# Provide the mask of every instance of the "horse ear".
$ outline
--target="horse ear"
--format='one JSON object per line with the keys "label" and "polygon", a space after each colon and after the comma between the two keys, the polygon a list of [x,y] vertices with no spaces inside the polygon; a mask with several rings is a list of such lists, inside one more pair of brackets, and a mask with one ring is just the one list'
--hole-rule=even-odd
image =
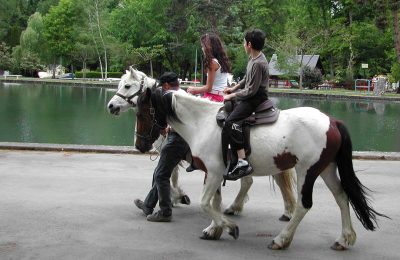
{"label": "horse ear", "polygon": [[137,74],[135,69],[131,66],[129,66],[129,70],[131,74],[131,77],[139,81],[140,79],[138,74]]}
{"label": "horse ear", "polygon": [[152,92],[150,88],[146,88],[145,91],[146,98],[150,99],[151,97]]}

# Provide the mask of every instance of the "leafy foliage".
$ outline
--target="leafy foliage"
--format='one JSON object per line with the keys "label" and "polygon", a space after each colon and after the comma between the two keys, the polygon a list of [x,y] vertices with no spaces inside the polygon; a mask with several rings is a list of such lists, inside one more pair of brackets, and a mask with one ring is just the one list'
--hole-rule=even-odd
{"label": "leafy foliage", "polygon": [[[205,32],[214,31],[223,39],[236,78],[244,75],[247,58],[242,46],[243,34],[248,28],[261,28],[267,33],[267,42],[264,52],[269,59],[275,52],[278,56],[280,66],[290,72],[287,77],[295,77],[298,67],[291,68],[287,60],[296,55],[320,55],[326,77],[342,83],[361,77],[389,73],[392,64],[400,59],[400,37],[398,16],[400,5],[398,0],[223,0],[216,1],[202,0],[31,0],[8,0],[1,3],[0,10],[0,42],[4,41],[8,47],[14,47],[12,62],[16,68],[21,65],[21,58],[25,56],[40,64],[59,63],[61,57],[65,66],[71,64],[80,69],[96,69],[102,66],[111,71],[122,71],[129,65],[135,64],[138,68],[148,73],[154,70],[155,77],[166,70],[176,71],[182,78],[193,77],[196,51],[199,65],[201,60],[200,36]],[[369,69],[365,71],[361,69],[361,63],[369,63]]]}
{"label": "leafy foliage", "polygon": [[320,70],[318,69],[311,69],[311,68],[307,66],[308,67],[303,68],[303,86],[311,89],[315,88],[320,84],[322,83],[322,74]]}
{"label": "leafy foliage", "polygon": [[0,70],[10,70],[12,67],[13,62],[12,59],[10,47],[5,44],[7,43],[1,42],[0,43]]}

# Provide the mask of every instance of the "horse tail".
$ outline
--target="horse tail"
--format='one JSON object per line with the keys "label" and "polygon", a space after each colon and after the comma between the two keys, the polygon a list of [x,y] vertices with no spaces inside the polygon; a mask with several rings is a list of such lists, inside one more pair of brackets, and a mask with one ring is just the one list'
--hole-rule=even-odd
{"label": "horse tail", "polygon": [[341,145],[336,156],[336,161],[341,182],[343,188],[348,197],[350,203],[355,212],[357,217],[365,228],[368,230],[374,231],[376,227],[373,223],[377,224],[376,220],[377,216],[388,217],[374,210],[370,205],[370,201],[368,193],[370,190],[362,184],[356,175],[353,167],[352,156],[352,145],[349,132],[343,123],[338,121],[337,126],[341,136]]}

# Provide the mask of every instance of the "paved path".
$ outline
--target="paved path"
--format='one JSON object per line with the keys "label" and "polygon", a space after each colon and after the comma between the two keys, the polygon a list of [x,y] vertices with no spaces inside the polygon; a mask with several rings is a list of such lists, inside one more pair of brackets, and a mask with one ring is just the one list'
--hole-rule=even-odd
{"label": "paved path", "polygon": [[[256,178],[250,193],[250,198],[242,215],[233,218],[240,226],[240,238],[235,241],[225,233],[220,241],[204,241],[197,238],[210,221],[200,209],[199,202],[203,177],[200,172],[181,174],[181,184],[192,200],[192,205],[175,207],[173,213],[173,223],[148,223],[143,216],[133,205],[133,198],[143,197],[149,188],[155,162],[149,160],[149,155],[24,151],[0,150],[0,259],[220,259],[399,259],[398,243],[400,236],[399,220],[400,216],[399,200],[400,196],[400,161],[377,161],[355,160],[355,166],[360,180],[375,193],[373,203],[375,209],[390,216],[393,220],[379,219],[379,229],[375,232],[365,231],[353,214],[353,221],[358,237],[355,247],[343,252],[332,251],[329,247],[340,232],[340,214],[332,196],[320,179],[315,183],[314,206],[299,227],[290,248],[283,251],[270,251],[266,246],[285,224],[277,220],[283,209],[280,193],[272,190],[269,178]],[[229,182],[223,190],[225,206],[232,201],[238,188],[238,182]]]}

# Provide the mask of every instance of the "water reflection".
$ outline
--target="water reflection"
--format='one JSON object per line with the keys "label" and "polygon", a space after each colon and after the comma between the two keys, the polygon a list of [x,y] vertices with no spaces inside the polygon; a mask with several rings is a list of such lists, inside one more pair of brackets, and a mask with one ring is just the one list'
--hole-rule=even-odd
{"label": "water reflection", "polygon": [[337,100],[316,100],[304,99],[282,98],[277,98],[278,108],[285,109],[301,106],[308,106],[317,108],[327,114],[345,122],[351,134],[353,142],[353,146],[355,150],[366,151],[400,151],[400,137],[399,133],[400,123],[399,117],[400,111],[400,104],[396,103],[384,102],[347,101]]}
{"label": "water reflection", "polygon": [[385,105],[384,103],[380,103],[374,102],[373,105],[374,108],[376,113],[379,115],[384,115],[385,109]]}
{"label": "water reflection", "polygon": [[353,106],[354,111],[359,112],[366,112],[372,109],[373,109],[373,107],[371,103],[367,102],[355,102],[354,101]]}

